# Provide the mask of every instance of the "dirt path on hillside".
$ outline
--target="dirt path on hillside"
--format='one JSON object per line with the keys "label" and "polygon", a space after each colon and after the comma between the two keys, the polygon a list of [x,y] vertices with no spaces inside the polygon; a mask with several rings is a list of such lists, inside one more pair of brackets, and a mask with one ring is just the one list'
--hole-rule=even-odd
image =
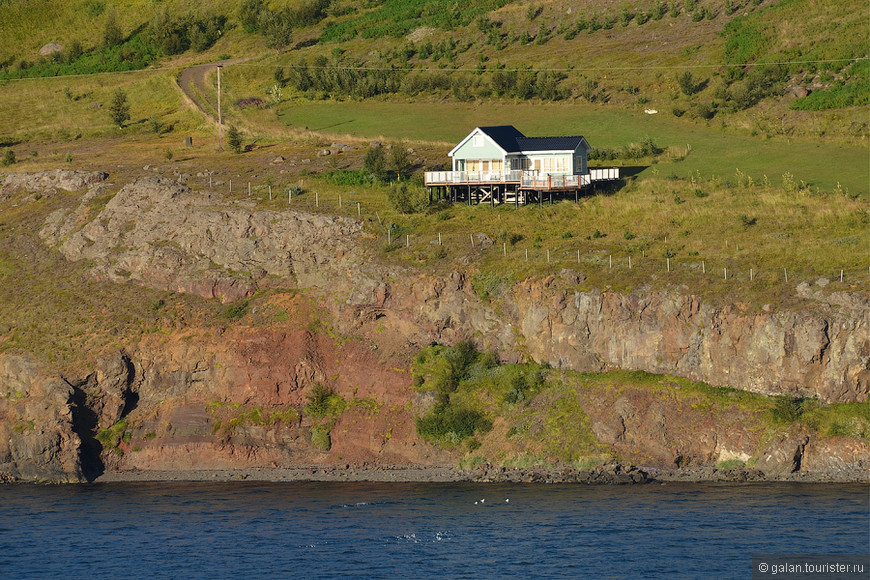
{"label": "dirt path on hillside", "polygon": [[252,57],[239,58],[219,61],[197,65],[187,68],[182,71],[178,81],[180,88],[191,104],[212,121],[217,123],[217,103],[208,101],[205,96],[210,88],[206,82],[207,75],[219,65],[227,66],[248,60]]}

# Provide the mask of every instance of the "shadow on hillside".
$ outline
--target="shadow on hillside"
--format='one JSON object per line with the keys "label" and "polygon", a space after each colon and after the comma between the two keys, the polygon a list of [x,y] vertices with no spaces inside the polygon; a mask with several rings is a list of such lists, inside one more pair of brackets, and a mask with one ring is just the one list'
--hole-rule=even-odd
{"label": "shadow on hillside", "polygon": [[620,168],[620,178],[623,179],[630,177],[634,177],[643,171],[649,168],[649,166],[625,166]]}
{"label": "shadow on hillside", "polygon": [[315,132],[333,128],[336,127],[354,122],[354,120],[347,120],[349,121],[344,121],[330,125],[325,126],[321,127],[311,128],[310,130]]}

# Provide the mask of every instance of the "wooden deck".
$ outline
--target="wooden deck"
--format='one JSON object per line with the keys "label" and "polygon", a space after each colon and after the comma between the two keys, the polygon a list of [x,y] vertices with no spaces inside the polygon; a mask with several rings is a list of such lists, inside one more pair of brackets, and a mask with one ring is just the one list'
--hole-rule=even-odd
{"label": "wooden deck", "polygon": [[619,168],[597,168],[584,175],[539,175],[535,173],[522,171],[492,172],[438,171],[425,173],[425,186],[430,187],[473,186],[510,186],[517,189],[545,192],[554,191],[571,191],[590,186],[595,182],[619,180]]}
{"label": "wooden deck", "polygon": [[454,202],[466,201],[470,204],[489,203],[493,205],[505,203],[514,204],[518,207],[530,203],[543,203],[546,195],[551,203],[558,198],[573,194],[575,201],[579,200],[580,191],[601,182],[614,181],[619,179],[619,168],[604,168],[602,169],[591,169],[589,173],[581,175],[540,175],[534,172],[523,171],[493,172],[439,171],[425,173],[425,184],[429,191],[430,201],[445,199]]}

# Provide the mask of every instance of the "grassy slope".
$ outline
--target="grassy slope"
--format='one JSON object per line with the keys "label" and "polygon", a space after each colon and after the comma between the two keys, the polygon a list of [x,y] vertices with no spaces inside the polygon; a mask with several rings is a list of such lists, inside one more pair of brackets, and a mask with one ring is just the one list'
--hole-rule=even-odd
{"label": "grassy slope", "polygon": [[[372,233],[385,234],[373,214],[399,225],[413,242],[444,234],[447,257],[417,247],[401,248],[381,257],[439,271],[450,268],[455,258],[470,255],[464,243],[470,232],[485,232],[499,245],[489,249],[477,248],[469,257],[486,275],[511,279],[577,265],[578,249],[591,287],[635,288],[644,285],[685,284],[689,290],[727,301],[788,302],[796,281],[835,277],[845,268],[846,281],[828,289],[865,289],[868,236],[866,201],[870,179],[866,159],[866,138],[830,131],[822,138],[775,135],[787,123],[831,128],[867,113],[854,109],[787,116],[775,100],[722,122],[718,118],[709,123],[641,112],[644,107],[690,100],[677,92],[673,69],[621,70],[618,66],[696,64],[722,61],[726,40],[718,35],[728,18],[718,10],[716,18],[695,23],[686,15],[579,35],[569,42],[556,32],[546,44],[520,47],[513,41],[502,51],[476,45],[487,57],[509,64],[529,60],[540,66],[573,63],[583,54],[584,74],[598,74],[611,96],[609,104],[488,102],[460,103],[435,97],[421,101],[311,102],[293,95],[276,109],[240,110],[232,104],[237,97],[263,95],[276,65],[345,47],[349,58],[374,59],[407,41],[402,38],[357,38],[342,44],[315,45],[234,66],[225,71],[226,117],[260,138],[261,144],[278,143],[260,155],[214,155],[212,126],[185,106],[170,70],[0,83],[0,106],[13,113],[0,116],[0,142],[12,143],[20,161],[15,170],[33,170],[60,165],[67,153],[75,165],[135,176],[144,164],[165,164],[165,170],[196,174],[204,167],[230,178],[256,183],[278,172],[268,161],[289,146],[283,139],[309,129],[323,133],[298,142],[307,156],[339,135],[433,141],[415,144],[421,167],[444,163],[448,147],[475,125],[512,122],[528,134],[583,133],[596,147],[616,146],[652,137],[659,145],[693,149],[683,161],[673,162],[665,155],[636,162],[643,170],[637,183],[621,191],[571,204],[521,210],[456,207],[441,218],[397,215],[386,206],[383,187],[354,188]],[[773,11],[783,22],[763,29],[769,58],[813,47],[816,27],[822,40],[832,29],[802,25],[796,15],[806,11],[813,23],[824,6],[811,0],[788,0]],[[575,21],[582,14],[619,14],[621,3],[571,5],[543,4],[543,14],[529,22],[526,5],[512,2],[491,15],[509,36],[524,30],[535,32],[542,21],[554,31],[559,21]],[[297,166],[278,180],[293,183],[304,178],[309,193],[316,188],[327,200],[318,211],[337,211],[336,197],[348,191],[308,173],[360,165],[362,154],[331,157],[307,167]],[[52,23],[84,9],[85,2],[73,2],[55,14],[19,10],[50,10],[43,2],[3,3],[2,10],[17,13],[0,32],[3,47],[23,18]],[[262,52],[263,38],[244,34],[236,27],[205,55],[184,54],[174,63]],[[124,131],[112,126],[104,106],[117,85],[129,93],[134,118]],[[23,47],[30,51],[48,37],[71,38],[73,33],[96,34],[91,28],[46,26]],[[295,32],[294,40],[305,45],[331,24],[355,19],[353,12]],[[831,18],[849,33],[839,47],[855,45],[854,10],[838,8]],[[118,11],[126,31],[135,15],[143,21],[155,7],[130,1],[131,10]],[[787,171],[825,195],[783,190],[782,177]],[[761,10],[774,2],[746,5],[748,23],[767,22]],[[147,120],[153,116],[176,130],[158,137],[149,133]],[[477,49],[458,55],[455,67],[476,65]],[[525,237],[501,254],[499,241],[518,232]],[[622,90],[627,82],[635,83],[652,102],[640,105],[637,93]],[[194,134],[197,148],[179,153],[184,134]],[[474,38],[476,28],[473,24],[454,33]],[[192,9],[192,3],[168,2],[172,10]],[[750,176],[755,184],[738,183],[737,169]],[[666,277],[664,256],[671,254],[674,270]],[[787,37],[788,22],[795,22],[798,39]],[[849,199],[836,189],[842,184],[858,200]],[[214,10],[230,10],[229,3],[209,3]],[[779,273],[785,266],[792,272],[788,285]],[[740,122],[761,133],[754,137],[738,126]],[[295,202],[301,207],[312,206],[304,195]],[[718,279],[727,266],[732,282]],[[177,154],[170,163],[163,155],[174,148]],[[752,268],[755,285],[744,285]],[[633,270],[627,271],[627,257],[633,257]],[[710,86],[697,98],[709,98]],[[669,176],[695,177],[673,181]],[[760,186],[766,174],[770,186]]]}
{"label": "grassy slope", "polygon": [[[583,134],[594,147],[615,147],[651,138],[661,147],[691,147],[691,152],[685,160],[670,163],[665,157],[655,168],[659,174],[686,177],[697,171],[707,177],[715,175],[728,180],[739,169],[760,182],[765,174],[774,182],[778,182],[786,171],[814,186],[830,191],[840,183],[852,192],[867,196],[869,186],[865,147],[780,137],[764,139],[723,130],[714,123],[709,127],[663,114],[653,115],[586,104],[505,104],[488,105],[445,103],[397,103],[369,101],[365,102],[285,103],[278,111],[278,118],[291,127],[322,133],[357,137],[436,141],[444,144],[445,153],[475,126],[502,124],[509,120],[527,135]],[[646,167],[642,176],[653,176],[652,167]]]}
{"label": "grassy slope", "polygon": [[40,48],[50,42],[58,42],[65,46],[74,41],[80,42],[85,50],[98,46],[102,41],[105,24],[110,8],[114,7],[116,20],[124,35],[130,34],[145,24],[156,14],[165,7],[173,14],[233,13],[237,3],[226,0],[209,0],[206,4],[189,0],[164,0],[158,3],[147,0],[71,0],[67,2],[46,2],[42,0],[17,0],[0,4],[0,63],[10,58],[34,61]]}

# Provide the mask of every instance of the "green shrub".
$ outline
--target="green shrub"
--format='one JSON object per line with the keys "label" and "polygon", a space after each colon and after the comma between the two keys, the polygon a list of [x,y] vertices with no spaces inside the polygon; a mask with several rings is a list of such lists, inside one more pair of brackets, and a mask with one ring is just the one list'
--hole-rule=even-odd
{"label": "green shrub", "polygon": [[310,428],[311,440],[314,447],[322,451],[328,451],[331,447],[331,435],[330,437],[331,427],[327,425],[315,425]]}
{"label": "green shrub", "polygon": [[800,419],[803,412],[803,408],[805,403],[805,399],[788,395],[780,395],[774,398],[774,406],[770,412],[775,421],[782,423],[792,423]]}
{"label": "green shrub", "polygon": [[408,154],[408,149],[406,145],[400,143],[398,144],[393,144],[390,150],[390,168],[392,172],[396,174],[396,178],[400,180],[409,175],[413,167]]}
{"label": "green shrub", "polygon": [[409,213],[418,213],[424,211],[429,205],[429,201],[428,194],[425,188],[411,185],[406,182],[396,182],[391,185],[387,192],[387,198],[389,203],[392,208],[404,214]]}
{"label": "green shrub", "polygon": [[247,301],[242,300],[225,307],[221,313],[222,317],[229,320],[236,320],[242,318],[247,312],[249,306]]}
{"label": "green shrub", "polygon": [[316,417],[325,417],[338,415],[343,411],[345,406],[344,399],[331,388],[321,383],[316,383],[309,394],[306,397],[307,403],[303,411],[307,414]]}
{"label": "green shrub", "polygon": [[386,160],[384,150],[380,143],[375,143],[367,149],[363,165],[364,169],[369,173],[378,177],[382,176],[386,168]]}
{"label": "green shrub", "polygon": [[130,109],[126,93],[119,87],[114,93],[109,108],[110,117],[115,124],[122,128],[123,128],[125,122],[131,118],[130,113]]}
{"label": "green shrub", "polygon": [[688,96],[694,95],[699,90],[699,84],[690,70],[686,70],[676,75],[676,79],[681,91]]}
{"label": "green shrub", "polygon": [[472,436],[477,432],[488,432],[492,427],[492,423],[480,412],[463,406],[437,405],[432,411],[416,420],[417,433],[422,437],[442,443],[459,443],[464,439]]}
{"label": "green shrub", "polygon": [[473,275],[471,283],[475,294],[482,300],[488,302],[493,298],[497,298],[501,293],[505,285],[510,279],[512,274],[508,273],[501,275],[494,273],[486,274],[482,272],[478,272]]}
{"label": "green shrub", "polygon": [[2,158],[0,158],[0,165],[4,166],[8,166],[16,163],[16,157],[14,151],[10,148],[6,148],[3,153]]}
{"label": "green shrub", "polygon": [[235,125],[230,125],[227,135],[227,142],[232,151],[238,154],[242,152],[243,146],[243,138],[241,133]]}

